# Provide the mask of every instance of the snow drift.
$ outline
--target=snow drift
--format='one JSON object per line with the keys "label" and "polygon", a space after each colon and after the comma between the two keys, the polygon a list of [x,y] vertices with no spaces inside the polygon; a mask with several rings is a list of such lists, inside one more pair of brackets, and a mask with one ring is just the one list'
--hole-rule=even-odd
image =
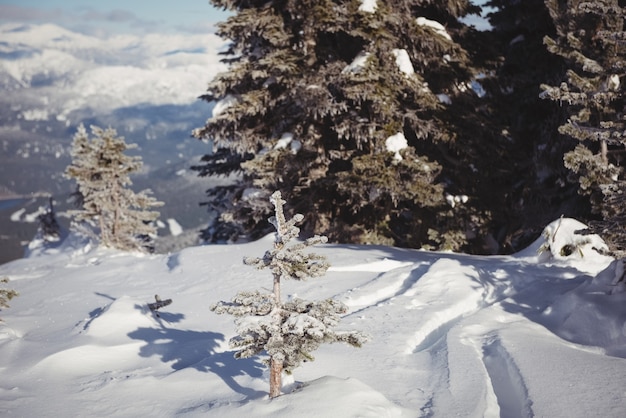
{"label": "snow drift", "polygon": [[[316,360],[296,369],[290,380],[285,379],[282,397],[267,399],[267,373],[259,357],[235,361],[227,342],[236,332],[232,319],[210,313],[210,304],[231,297],[237,290],[253,288],[265,273],[243,265],[242,256],[260,256],[272,243],[271,237],[243,245],[192,247],[175,254],[146,256],[93,248],[71,237],[56,248],[31,249],[30,257],[0,266],[0,277],[9,277],[9,286],[20,293],[0,315],[4,321],[0,326],[0,416],[139,416],[302,417],[325,416],[350,417],[533,417],[622,417],[626,411],[626,293],[615,291],[615,261],[595,251],[604,244],[595,235],[583,241],[573,233],[581,224],[564,218],[550,225],[534,245],[516,255],[484,257],[370,246],[329,245],[316,247],[316,253],[325,254],[332,266],[326,276],[303,283],[285,282],[283,294],[316,299],[333,297],[350,306],[339,327],[362,330],[373,338],[359,350],[338,344],[323,346],[315,353]],[[174,301],[156,315],[146,307],[156,294]],[[566,255],[562,250],[566,244],[577,250]]]}

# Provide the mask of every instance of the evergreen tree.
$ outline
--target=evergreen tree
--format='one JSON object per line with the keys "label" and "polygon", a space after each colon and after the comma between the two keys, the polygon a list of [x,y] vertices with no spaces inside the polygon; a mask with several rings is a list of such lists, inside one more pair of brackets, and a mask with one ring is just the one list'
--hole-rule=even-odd
{"label": "evergreen tree", "polygon": [[546,4],[557,26],[557,38],[546,37],[545,42],[551,53],[564,57],[568,66],[566,77],[558,86],[543,85],[542,98],[557,101],[567,108],[568,121],[558,128],[560,133],[580,141],[575,149],[564,156],[565,165],[571,170],[579,184],[579,192],[590,199],[596,222],[592,222],[592,231],[600,233],[613,251],[622,256],[626,255],[626,238],[624,208],[626,187],[622,165],[626,135],[624,114],[626,103],[621,82],[626,70],[626,35],[624,30],[625,10],[617,0],[601,0],[593,2],[577,0],[562,1],[547,0]]}
{"label": "evergreen tree", "polygon": [[543,44],[543,37],[556,35],[555,25],[543,0],[491,0],[486,5],[495,9],[489,16],[489,21],[492,26],[489,36],[491,46],[501,58],[492,72],[481,81],[485,86],[492,111],[490,120],[500,124],[502,135],[499,142],[505,141],[506,152],[503,158],[507,165],[500,166],[501,178],[507,186],[501,188],[503,198],[500,223],[503,227],[499,234],[498,240],[503,242],[505,252],[517,251],[535,240],[546,224],[564,214],[575,217],[583,217],[588,211],[582,198],[578,196],[576,186],[567,181],[569,171],[564,167],[562,155],[574,148],[575,142],[558,134],[557,127],[566,120],[562,106],[539,98],[541,83],[555,83],[561,79],[565,71],[562,57],[551,54]]}
{"label": "evergreen tree", "polygon": [[77,193],[82,208],[69,212],[77,223],[85,222],[95,227],[104,245],[123,250],[150,250],[157,230],[153,223],[158,217],[159,213],[148,209],[163,205],[148,194],[149,190],[137,193],[128,188],[132,184],[129,175],[140,170],[142,165],[140,157],[126,156],[124,152],[136,146],[126,144],[123,138],[117,136],[117,132],[111,128],[104,130],[95,126],[90,127],[94,138],[90,138],[82,124],[74,137],[71,154],[72,162],[65,171],[65,175],[77,181]]}
{"label": "evergreen tree", "polygon": [[[232,240],[245,233],[255,239],[268,231],[264,221],[271,213],[267,190],[280,190],[307,218],[302,228],[308,236],[319,230],[334,241],[390,244],[403,246],[460,249],[468,243],[467,233],[487,223],[488,211],[478,208],[478,199],[462,190],[472,177],[471,164],[466,161],[480,156],[462,144],[453,145],[463,124],[449,114],[448,102],[455,106],[472,93],[467,84],[475,76],[467,52],[455,41],[468,31],[459,18],[475,10],[467,0],[364,2],[356,0],[281,0],[258,2],[235,0],[212,0],[212,4],[236,13],[219,27],[218,35],[232,41],[224,59],[231,68],[211,81],[205,101],[216,101],[212,116],[203,127],[194,131],[196,138],[213,141],[216,151],[203,157],[203,163],[195,167],[201,176],[239,174],[241,180],[234,185],[209,190],[209,196],[221,215],[205,233],[206,240]],[[446,170],[448,162],[456,159],[454,169]],[[468,104],[451,109],[468,109]]]}
{"label": "evergreen tree", "polygon": [[[0,288],[0,310],[3,308],[7,308],[9,307],[8,302],[14,297],[19,295],[16,291],[10,289]],[[5,277],[1,278],[0,279],[0,284],[4,284],[8,283],[9,279]]]}
{"label": "evergreen tree", "polygon": [[322,301],[307,301],[297,298],[284,302],[281,296],[281,282],[286,279],[303,280],[324,275],[329,266],[323,256],[304,251],[309,247],[316,244],[326,242],[326,237],[316,236],[294,244],[290,242],[298,237],[300,230],[296,225],[303,220],[303,216],[298,214],[290,220],[286,220],[283,209],[285,202],[282,198],[280,192],[275,192],[270,199],[275,208],[275,216],[269,219],[276,231],[273,249],[269,250],[260,258],[244,258],[244,263],[260,269],[268,268],[272,272],[273,280],[273,293],[262,293],[258,291],[241,291],[229,302],[219,302],[210,309],[219,314],[227,313],[237,317],[238,335],[231,339],[230,344],[240,350],[235,354],[235,358],[247,358],[265,351],[269,357],[268,362],[270,370],[270,399],[280,395],[282,371],[289,373],[303,362],[315,360],[311,353],[323,343],[344,342],[360,348],[367,338],[359,332],[338,332],[334,330],[346,308],[341,302],[329,299]]}
{"label": "evergreen tree", "polygon": [[49,199],[49,204],[45,212],[38,216],[39,225],[38,232],[39,236],[46,242],[54,242],[59,241],[60,237],[60,226],[56,218],[56,213],[54,209],[54,203],[51,196]]}

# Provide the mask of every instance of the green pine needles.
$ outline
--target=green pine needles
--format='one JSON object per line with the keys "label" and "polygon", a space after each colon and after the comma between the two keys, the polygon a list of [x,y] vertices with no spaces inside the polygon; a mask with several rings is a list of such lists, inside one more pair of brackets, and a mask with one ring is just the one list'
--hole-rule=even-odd
{"label": "green pine needles", "polygon": [[338,332],[334,330],[340,320],[340,315],[346,312],[347,308],[343,303],[330,299],[319,301],[308,301],[296,298],[283,302],[281,296],[281,283],[283,279],[303,280],[324,275],[329,266],[324,256],[304,251],[309,247],[326,242],[326,237],[315,236],[304,241],[291,242],[299,236],[300,229],[296,225],[303,221],[303,216],[298,214],[288,221],[285,217],[283,207],[286,202],[282,198],[280,192],[275,192],[270,199],[275,208],[275,215],[269,220],[276,230],[273,248],[269,250],[261,257],[244,257],[244,263],[259,269],[270,269],[273,277],[273,293],[265,293],[254,291],[241,291],[229,302],[222,301],[212,306],[211,310],[218,314],[228,314],[235,315],[238,335],[230,340],[231,347],[238,349],[235,358],[246,358],[265,352],[269,357],[267,363],[270,369],[270,399],[281,394],[281,376],[283,371],[290,373],[303,362],[315,360],[311,353],[323,343],[344,342],[359,348],[368,338],[359,331]]}

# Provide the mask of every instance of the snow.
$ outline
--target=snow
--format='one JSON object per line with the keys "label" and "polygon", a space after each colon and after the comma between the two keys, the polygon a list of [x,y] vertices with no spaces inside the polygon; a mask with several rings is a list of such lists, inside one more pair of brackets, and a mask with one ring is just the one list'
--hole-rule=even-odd
{"label": "snow", "polygon": [[16,57],[0,60],[0,75],[4,75],[7,91],[17,90],[21,96],[27,96],[34,102],[43,95],[47,99],[41,103],[45,109],[40,107],[23,110],[22,117],[27,120],[69,120],[73,113],[89,109],[102,113],[125,107],[148,104],[157,105],[187,105],[197,101],[198,92],[206,89],[206,83],[216,74],[226,68],[220,61],[217,52],[225,42],[214,34],[195,34],[149,33],[142,35],[120,35],[105,37],[89,36],[70,31],[54,24],[26,25],[15,23],[0,24],[1,47],[3,52],[13,53]]}
{"label": "snow", "polygon": [[371,54],[368,52],[360,52],[353,60],[353,61],[342,70],[342,73],[353,73],[357,74],[363,69],[364,69]]}
{"label": "snow", "polygon": [[294,139],[293,133],[288,132],[282,134],[280,139],[276,143],[273,148],[275,150],[281,149],[285,149],[289,146],[290,149],[293,154],[297,154],[297,152],[301,149],[302,145],[300,141]]}
{"label": "snow", "polygon": [[456,195],[446,194],[446,200],[453,209],[456,205],[465,203],[468,201],[469,197],[466,195]]}
{"label": "snow", "polygon": [[22,208],[11,214],[10,219],[13,222],[20,222],[22,217],[24,214],[26,210],[25,208]]}
{"label": "snow", "polygon": [[400,151],[408,147],[408,143],[404,135],[401,131],[391,136],[386,139],[385,144],[387,151],[394,153],[394,159],[398,161],[402,161],[402,156],[400,155]]}
{"label": "snow", "polygon": [[608,78],[607,85],[607,89],[610,91],[618,91],[620,87],[620,80],[619,75],[615,74],[613,74]]}
{"label": "snow", "polygon": [[31,121],[46,121],[50,118],[49,117],[47,110],[43,109],[32,109],[22,112],[22,116],[24,120]]}
{"label": "snow", "polygon": [[[165,255],[125,253],[97,247],[72,235],[56,247],[35,249],[29,257],[0,265],[0,276],[11,279],[5,286],[21,293],[0,314],[0,416],[138,416],[301,417],[324,416],[349,417],[535,417],[622,417],[626,409],[626,291],[612,284],[616,262],[592,249],[604,244],[597,236],[582,237],[573,233],[583,225],[573,219],[559,219],[547,226],[544,234],[525,250],[511,256],[475,256],[404,249],[382,246],[318,245],[314,252],[326,255],[331,266],[325,276],[304,282],[283,282],[283,294],[311,299],[337,298],[349,307],[338,328],[367,332],[372,338],[360,350],[342,344],[326,345],[313,353],[317,359],[296,369],[283,388],[284,395],[269,401],[267,371],[260,358],[236,360],[226,342],[236,334],[232,317],[212,314],[209,306],[220,300],[229,300],[237,290],[255,290],[272,279],[269,273],[242,264],[243,256],[261,256],[273,243],[273,235],[246,244],[200,246]],[[155,315],[147,307],[156,294],[174,301]],[[565,246],[578,249],[566,256]]]}
{"label": "snow", "polygon": [[358,9],[359,11],[369,13],[374,13],[377,9],[377,0],[361,0],[361,3]]}
{"label": "snow", "polygon": [[446,94],[442,93],[436,95],[440,103],[446,104],[448,105],[452,104],[452,102],[450,96]]}
{"label": "snow", "polygon": [[167,219],[168,227],[172,236],[177,236],[183,233],[183,228],[175,219],[171,218]]}
{"label": "snow", "polygon": [[215,118],[219,117],[223,113],[231,106],[237,103],[237,98],[231,95],[228,95],[223,98],[217,101],[214,106],[212,112],[212,117]]}
{"label": "snow", "polygon": [[410,59],[408,52],[404,49],[395,49],[391,51],[395,57],[397,66],[398,66],[399,70],[407,76],[411,76],[415,73],[414,68]]}
{"label": "snow", "polygon": [[451,36],[448,33],[445,27],[440,23],[436,21],[422,17],[418,17],[416,20],[417,25],[422,26],[429,28],[434,31],[438,35],[444,37],[445,39],[452,40]]}

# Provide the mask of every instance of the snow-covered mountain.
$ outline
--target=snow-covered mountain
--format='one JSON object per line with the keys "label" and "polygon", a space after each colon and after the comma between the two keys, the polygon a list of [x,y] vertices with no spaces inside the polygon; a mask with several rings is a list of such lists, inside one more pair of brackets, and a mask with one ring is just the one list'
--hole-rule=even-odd
{"label": "snow-covered mountain", "polygon": [[[175,34],[119,35],[103,38],[76,33],[52,24],[28,25],[13,23],[0,25],[0,117],[0,198],[52,194],[62,206],[72,186],[61,175],[69,160],[69,149],[74,132],[80,123],[114,127],[129,142],[137,144],[145,165],[144,178],[136,180],[137,186],[158,189],[157,197],[168,204],[163,210],[165,217],[177,219],[184,227],[194,227],[203,223],[198,205],[208,184],[187,170],[210,147],[190,137],[191,130],[203,125],[211,113],[212,106],[198,99],[212,78],[225,68],[219,61],[218,52],[225,42],[213,34]],[[32,238],[33,226],[8,223],[11,216],[23,207],[0,205],[0,262],[14,258],[20,250],[17,242]],[[177,208],[182,202],[193,210],[180,214]],[[42,201],[35,201],[27,211],[36,212]]]}
{"label": "snow-covered mountain", "polygon": [[224,68],[220,62],[217,53],[224,41],[212,34],[176,34],[118,35],[104,39],[78,34],[52,24],[36,25],[6,24],[0,26],[0,77],[3,89],[11,93],[18,92],[22,100],[27,96],[32,101],[19,107],[20,115],[24,120],[59,120],[69,124],[79,122],[71,117],[76,111],[85,112],[89,109],[95,114],[106,113],[116,109],[144,105],[188,105],[194,103],[212,76]]}
{"label": "snow-covered mountain", "polygon": [[[598,237],[573,234],[584,225],[569,218],[549,224],[544,235],[525,251],[511,256],[473,256],[373,246],[321,245],[312,250],[327,257],[331,267],[325,276],[302,282],[284,281],[282,294],[310,300],[337,298],[349,307],[338,328],[367,332],[372,338],[359,350],[342,344],[326,345],[314,352],[315,361],[306,363],[284,381],[284,395],[269,401],[267,372],[260,357],[236,360],[227,341],[236,334],[232,316],[212,314],[210,304],[230,299],[239,291],[272,288],[272,273],[242,264],[243,256],[259,257],[274,244],[272,236],[244,245],[191,247],[172,254],[147,256],[105,250],[71,238],[57,248],[31,247],[31,257],[0,265],[0,278],[7,277],[10,283],[0,285],[20,292],[0,314],[0,416],[33,417],[339,417],[469,417],[515,417],[620,418],[626,416],[626,294],[622,285],[614,285],[615,263],[593,250],[604,245]],[[174,301],[155,315],[146,307],[156,294]]]}

